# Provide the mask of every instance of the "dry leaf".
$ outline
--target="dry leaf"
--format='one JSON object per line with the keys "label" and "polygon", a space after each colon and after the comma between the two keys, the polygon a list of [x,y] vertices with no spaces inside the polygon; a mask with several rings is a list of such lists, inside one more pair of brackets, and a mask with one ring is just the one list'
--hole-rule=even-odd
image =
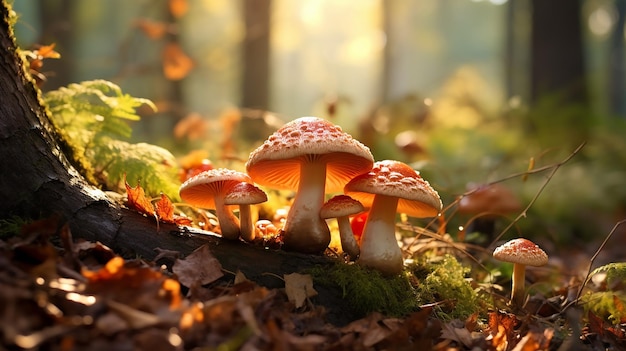
{"label": "dry leaf", "polygon": [[195,285],[204,285],[215,281],[223,276],[222,268],[220,263],[212,254],[208,245],[203,245],[184,259],[177,259],[172,269],[174,273],[178,276],[180,283],[187,287],[191,287]]}
{"label": "dry leaf", "polygon": [[163,58],[163,71],[166,78],[170,80],[180,80],[186,77],[194,66],[193,62],[189,56],[184,52],[178,43],[171,42],[164,45],[162,54]]}
{"label": "dry leaf", "polygon": [[189,225],[193,222],[188,217],[181,216],[174,214],[174,207],[170,199],[166,195],[162,193],[159,201],[155,205],[156,211],[156,215],[160,221],[168,223],[173,223],[179,225]]}
{"label": "dry leaf", "polygon": [[298,308],[302,307],[307,298],[312,297],[317,295],[317,291],[313,287],[313,283],[311,275],[306,275],[295,273],[284,275],[285,287],[286,293],[289,301],[293,303],[297,309]]}
{"label": "dry leaf", "polygon": [[131,187],[126,180],[126,175],[124,175],[124,181],[127,192],[128,202],[128,207],[137,211],[141,213],[156,217],[155,209],[150,200],[146,197],[145,192],[138,183],[136,187]]}

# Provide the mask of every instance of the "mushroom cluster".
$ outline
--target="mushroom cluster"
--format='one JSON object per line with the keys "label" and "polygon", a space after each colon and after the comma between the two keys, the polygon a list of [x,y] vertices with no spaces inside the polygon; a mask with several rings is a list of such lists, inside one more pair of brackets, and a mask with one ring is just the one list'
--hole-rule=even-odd
{"label": "mushroom cluster", "polygon": [[[343,251],[353,260],[389,275],[400,273],[403,267],[402,252],[395,239],[395,216],[398,211],[414,217],[436,217],[443,207],[438,194],[416,171],[402,162],[389,160],[376,162],[367,147],[329,121],[314,117],[302,117],[287,123],[276,131],[259,147],[251,153],[246,164],[246,173],[223,169],[214,169],[200,173],[186,181],[180,188],[181,198],[194,206],[215,209],[224,238],[254,240],[255,231],[261,231],[268,226],[253,225],[250,219],[250,205],[266,201],[268,197],[255,184],[279,190],[295,190],[295,196],[282,229],[282,238],[285,249],[306,253],[322,253],[331,241],[330,230],[326,221],[332,218],[337,218]],[[355,238],[351,230],[349,217],[370,210],[360,244]],[[239,220],[235,217],[228,206],[240,205]],[[342,192],[346,194],[338,195],[325,202],[326,194]]]}
{"label": "mushroom cluster", "polygon": [[331,240],[330,231],[325,220],[320,217],[320,211],[323,205],[326,193],[340,191],[347,182],[354,177],[371,169],[374,161],[369,149],[346,133],[339,127],[323,119],[312,117],[302,117],[286,124],[275,132],[258,148],[252,152],[246,165],[247,172],[257,184],[277,189],[297,191],[283,230],[283,241],[286,249],[307,253],[319,253],[324,251]]}

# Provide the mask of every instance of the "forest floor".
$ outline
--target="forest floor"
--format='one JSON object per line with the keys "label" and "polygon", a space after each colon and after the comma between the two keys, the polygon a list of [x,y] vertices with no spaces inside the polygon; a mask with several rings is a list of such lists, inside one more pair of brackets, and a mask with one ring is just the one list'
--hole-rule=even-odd
{"label": "forest floor", "polygon": [[[0,239],[0,289],[1,349],[60,350],[325,350],[626,350],[625,320],[614,324],[574,304],[578,287],[555,286],[545,295],[532,295],[524,309],[490,309],[476,313],[463,320],[442,320],[432,311],[438,302],[434,301],[405,316],[391,317],[375,312],[344,325],[333,325],[326,317],[328,312],[317,299],[309,276],[296,274],[285,278],[285,288],[269,289],[248,280],[240,273],[224,272],[208,250],[200,249],[175,265],[172,272],[165,267],[140,259],[124,259],[101,244],[73,239],[67,226],[62,226],[53,218],[23,225],[21,235]],[[160,249],[160,255],[176,256],[175,252]],[[508,291],[498,291],[502,298]]]}

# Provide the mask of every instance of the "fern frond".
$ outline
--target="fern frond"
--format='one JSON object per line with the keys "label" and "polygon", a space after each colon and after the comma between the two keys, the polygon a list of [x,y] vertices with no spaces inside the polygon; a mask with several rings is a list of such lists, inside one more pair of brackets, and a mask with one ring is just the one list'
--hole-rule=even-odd
{"label": "fern frond", "polygon": [[616,263],[610,263],[606,265],[597,268],[592,271],[589,276],[590,277],[600,273],[606,273],[606,279],[607,285],[611,286],[620,281],[626,281],[626,262],[618,262]]}
{"label": "fern frond", "polygon": [[108,138],[93,149],[93,157],[94,167],[101,172],[99,177],[109,189],[120,191],[124,190],[123,178],[125,173],[129,184],[134,184],[140,180],[143,187],[147,194],[155,196],[162,192],[169,196],[174,202],[179,200],[178,190],[180,185],[176,160],[174,156],[166,149],[154,145],[143,143],[133,144],[123,141]]}

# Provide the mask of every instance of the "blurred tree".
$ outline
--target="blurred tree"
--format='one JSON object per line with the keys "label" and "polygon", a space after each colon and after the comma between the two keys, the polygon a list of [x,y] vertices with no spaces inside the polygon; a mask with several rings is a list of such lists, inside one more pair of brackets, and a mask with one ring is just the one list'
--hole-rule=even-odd
{"label": "blurred tree", "polygon": [[269,102],[269,74],[270,16],[271,0],[245,0],[243,12],[245,25],[245,38],[243,42],[242,89],[242,99],[241,103],[242,107],[262,109],[267,111]]}
{"label": "blurred tree", "polygon": [[626,19],[626,0],[615,0],[616,17],[616,22],[615,27],[611,33],[608,70],[609,88],[610,101],[609,101],[611,112],[616,114],[622,117],[626,117],[626,100],[624,97],[624,92],[626,87],[625,80],[626,67],[625,62],[624,34]]}
{"label": "blurred tree", "polygon": [[532,0],[532,9],[531,60],[531,102],[534,103],[547,95],[564,94],[562,102],[572,102],[587,106],[589,98],[585,78],[585,64],[583,54],[583,45],[581,17],[581,2],[569,0]]}

